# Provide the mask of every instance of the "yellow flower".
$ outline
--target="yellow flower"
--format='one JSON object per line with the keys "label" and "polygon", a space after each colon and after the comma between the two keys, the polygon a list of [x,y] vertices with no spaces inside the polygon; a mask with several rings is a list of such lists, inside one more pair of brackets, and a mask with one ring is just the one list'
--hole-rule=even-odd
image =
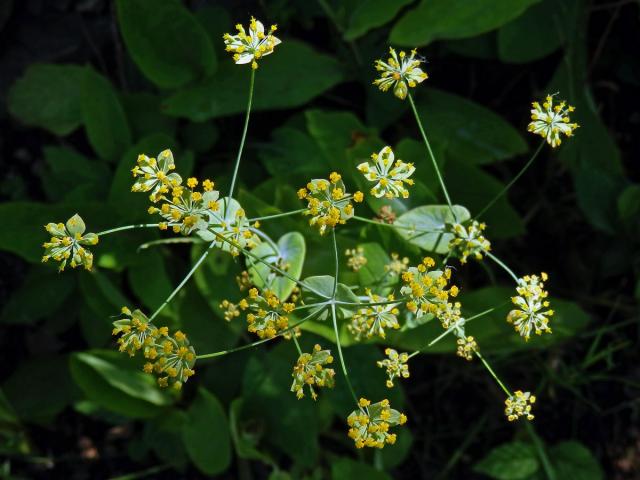
{"label": "yellow flower", "polygon": [[139,154],[137,161],[137,165],[131,170],[136,180],[131,189],[134,192],[151,192],[150,197],[151,201],[156,202],[164,194],[168,193],[171,188],[179,186],[182,181],[181,177],[176,173],[169,173],[176,168],[171,150],[167,149],[159,153],[157,159],[151,158],[144,154]]}
{"label": "yellow flower", "polygon": [[324,387],[333,388],[335,372],[332,368],[324,368],[333,362],[333,358],[329,350],[322,350],[321,346],[316,344],[311,354],[307,353],[301,354],[294,367],[292,375],[294,380],[291,387],[291,391],[296,393],[297,398],[300,399],[304,397],[304,387],[308,386],[313,399],[316,400],[317,394],[314,389],[314,386],[319,388]]}
{"label": "yellow flower", "polygon": [[385,197],[389,199],[401,197],[408,198],[410,192],[406,189],[405,184],[411,186],[414,182],[409,177],[415,172],[415,167],[410,163],[406,163],[399,159],[395,160],[394,154],[390,146],[386,146],[377,153],[372,154],[373,165],[368,162],[364,162],[358,165],[357,169],[362,172],[367,180],[377,184],[371,189],[371,194],[378,198]]}
{"label": "yellow flower", "polygon": [[353,315],[350,323],[347,327],[350,332],[354,335],[355,339],[359,341],[363,338],[370,338],[376,335],[384,339],[386,336],[385,329],[399,329],[400,327],[397,316],[399,313],[398,307],[399,303],[393,303],[394,297],[392,294],[386,297],[382,297],[371,292],[371,290],[367,288],[368,303],[386,303],[382,305],[370,305],[360,309]]}
{"label": "yellow flower", "polygon": [[558,105],[553,106],[553,95],[547,95],[544,103],[540,106],[539,102],[533,102],[531,112],[531,121],[528,126],[528,130],[543,137],[550,146],[554,148],[561,144],[560,133],[568,137],[573,136],[573,131],[580,126],[576,123],[570,123],[569,113],[573,112],[575,108],[566,104],[563,100]]}
{"label": "yellow flower", "polygon": [[269,290],[264,290],[261,295],[257,288],[251,288],[247,299],[241,301],[239,305],[241,309],[250,311],[247,315],[248,331],[257,335],[261,338],[273,338],[280,332],[288,328],[289,324],[288,315],[295,309],[295,304],[291,302],[281,302],[275,293]]}
{"label": "yellow flower", "polygon": [[410,376],[408,362],[410,356],[406,353],[399,353],[395,350],[390,348],[385,348],[385,354],[388,357],[383,360],[377,362],[377,366],[381,368],[385,368],[389,378],[386,382],[386,386],[391,389],[394,385],[393,382],[394,378],[407,378]]}
{"label": "yellow flower", "polygon": [[94,233],[84,233],[86,229],[85,223],[79,215],[75,214],[65,224],[61,223],[50,223],[45,225],[45,229],[51,236],[50,241],[43,244],[45,251],[41,261],[46,262],[51,259],[60,263],[59,271],[63,271],[67,263],[73,268],[83,265],[87,270],[91,270],[93,263],[93,254],[84,247],[98,244],[99,239],[98,235]]}
{"label": "yellow flower", "polygon": [[517,296],[512,297],[512,302],[518,308],[510,311],[507,317],[507,321],[514,324],[515,329],[525,340],[529,340],[532,330],[539,336],[544,332],[551,333],[552,331],[548,324],[550,317],[554,314],[553,310],[549,309],[548,292],[544,290],[544,283],[548,278],[547,274],[543,272],[539,277],[536,275],[528,275],[518,279]]}
{"label": "yellow flower", "polygon": [[352,271],[356,272],[360,270],[364,266],[367,264],[367,259],[364,253],[363,247],[359,247],[352,249],[347,249],[344,254],[348,257],[347,261],[347,265]]}
{"label": "yellow flower", "polygon": [[509,421],[514,421],[522,417],[524,417],[530,421],[534,419],[534,415],[531,414],[532,405],[536,402],[536,397],[529,392],[523,392],[519,390],[505,400],[505,414]]}
{"label": "yellow flower", "polygon": [[407,419],[405,415],[391,408],[388,400],[383,400],[373,404],[368,400],[362,398],[359,403],[359,409],[354,411],[348,416],[347,421],[349,427],[348,436],[354,440],[356,448],[370,447],[379,448],[383,448],[387,444],[394,444],[396,441],[396,434],[389,432],[390,428],[406,423]]}
{"label": "yellow flower", "polygon": [[477,343],[473,336],[465,336],[467,337],[458,338],[457,343],[457,355],[469,361],[473,360],[473,354],[478,348]]}
{"label": "yellow flower", "polygon": [[282,42],[272,34],[277,30],[277,26],[273,25],[270,27],[269,31],[265,33],[264,25],[253,17],[251,17],[248,34],[240,23],[235,26],[238,32],[235,36],[228,33],[223,35],[226,51],[233,53],[233,59],[236,64],[245,64],[250,63],[253,69],[258,68],[257,60],[272,53],[275,47]]}
{"label": "yellow flower", "polygon": [[332,172],[329,180],[323,179],[316,179],[312,180],[307,184],[306,189],[299,189],[298,194],[299,198],[307,200],[308,206],[303,215],[311,216],[308,224],[319,227],[320,235],[324,234],[327,228],[333,228],[339,224],[343,224],[354,215],[353,206],[350,201],[350,196],[346,193],[344,184],[339,173]]}
{"label": "yellow flower", "polygon": [[449,244],[449,250],[453,253],[460,257],[460,263],[465,264],[469,255],[479,260],[483,259],[483,254],[491,250],[491,243],[484,237],[482,233],[487,226],[474,220],[466,227],[458,223],[454,224],[447,229],[454,235]]}
{"label": "yellow flower", "polygon": [[378,59],[375,63],[375,69],[382,73],[380,77],[372,82],[379,87],[381,91],[386,92],[389,88],[393,87],[394,95],[400,99],[405,99],[407,95],[409,87],[413,88],[429,77],[420,67],[422,60],[417,58],[417,50],[412,50],[409,56],[402,50],[398,55],[395,50],[390,47],[390,56],[386,62]]}

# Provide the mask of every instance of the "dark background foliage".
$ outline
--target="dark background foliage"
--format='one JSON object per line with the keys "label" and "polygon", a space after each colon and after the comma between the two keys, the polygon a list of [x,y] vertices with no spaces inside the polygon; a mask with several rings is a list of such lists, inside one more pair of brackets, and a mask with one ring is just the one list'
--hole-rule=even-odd
{"label": "dark background foliage", "polygon": [[[640,458],[637,300],[640,296],[640,190],[638,166],[640,111],[639,3],[635,1],[539,0],[397,0],[298,1],[2,0],[0,4],[0,269],[1,328],[0,345],[0,474],[8,478],[110,478],[137,472],[155,478],[407,478],[550,479],[536,452],[546,450],[557,479],[639,478]],[[417,163],[422,187],[408,205],[442,203],[406,104],[371,87],[374,59],[385,56],[389,45],[421,49],[430,78],[416,89],[417,101],[455,201],[476,212],[522,167],[538,142],[526,132],[530,101],[556,91],[576,107],[575,118],[582,127],[556,151],[546,147],[532,168],[486,218],[494,248],[519,274],[547,270],[559,313],[551,340],[520,343],[500,316],[471,330],[508,383],[537,393],[535,433],[504,420],[502,394],[478,366],[452,356],[450,344],[413,360],[411,379],[390,396],[411,418],[397,445],[375,454],[355,452],[345,435],[344,412],[348,410],[349,395],[340,386],[316,403],[295,400],[288,390],[294,353],[288,343],[245,352],[202,365],[179,401],[162,395],[135,372],[139,365],[113,352],[109,321],[123,303],[154,309],[180,280],[199,250],[183,246],[136,249],[161,235],[148,230],[104,239],[96,250],[97,272],[63,272],[39,264],[44,223],[80,213],[93,231],[146,219],[144,200],[129,193],[129,171],[138,153],[174,149],[179,173],[214,177],[223,192],[227,187],[243,121],[249,69],[235,66],[223,51],[221,35],[251,15],[278,26],[283,43],[258,69],[255,109],[241,171],[240,201],[251,215],[300,208],[293,192],[309,178],[339,168],[352,183],[355,162],[383,144],[393,145],[405,160]],[[244,342],[240,324],[223,323],[218,304],[223,297],[237,295],[231,280],[241,269],[224,255],[213,255],[160,321],[189,332],[199,352],[217,351]],[[510,293],[509,279],[491,265],[474,263],[456,273],[474,311],[502,302]],[[345,349],[358,389],[383,395],[381,374],[374,366],[380,347],[370,344]],[[419,251],[385,232],[353,225],[340,229],[340,248],[367,242],[417,258]],[[330,248],[300,220],[288,220],[268,228],[275,237],[293,228],[306,234],[309,252],[304,274],[326,273]],[[427,330],[415,328],[391,341],[406,349],[423,344]],[[116,377],[135,388],[123,391]]]}

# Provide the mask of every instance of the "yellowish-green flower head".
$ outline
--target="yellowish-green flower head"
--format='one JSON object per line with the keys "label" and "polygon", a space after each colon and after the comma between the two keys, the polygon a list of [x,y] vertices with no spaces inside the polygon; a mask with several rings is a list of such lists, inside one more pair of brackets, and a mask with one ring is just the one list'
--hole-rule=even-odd
{"label": "yellowish-green flower head", "polygon": [[261,338],[272,338],[282,331],[288,328],[289,324],[288,316],[295,308],[295,304],[291,302],[281,302],[275,293],[269,290],[263,290],[262,295],[256,287],[249,290],[249,297],[243,300],[239,303],[239,307],[243,310],[250,310],[247,315],[248,331],[257,335]]}
{"label": "yellowish-green flower head", "polygon": [[388,378],[385,385],[391,389],[394,385],[393,380],[396,378],[409,378],[410,374],[408,365],[409,355],[406,353],[399,353],[395,350],[390,348],[385,348],[385,355],[388,357],[383,360],[377,362],[377,366],[381,368],[385,368]]}
{"label": "yellowish-green flower head", "polygon": [[409,198],[409,191],[406,189],[405,184],[411,186],[414,182],[409,178],[415,171],[413,164],[404,162],[400,159],[396,160],[391,147],[386,146],[377,153],[371,155],[373,163],[364,162],[358,165],[357,169],[364,174],[364,176],[368,181],[376,183],[371,190],[371,194],[378,198],[385,197],[389,199],[401,197],[404,198]]}
{"label": "yellowish-green flower head", "polygon": [[185,334],[178,330],[171,336],[167,327],[156,327],[142,311],[136,310],[132,311],[124,306],[121,311],[121,318],[114,322],[113,335],[119,336],[118,340],[119,350],[133,356],[140,350],[147,361],[142,368],[145,373],[154,373],[158,378],[159,387],[170,387],[179,390],[182,386],[195,372],[193,368],[196,360],[196,355]]}
{"label": "yellowish-green flower head", "polygon": [[170,189],[178,186],[183,182],[179,174],[170,172],[176,168],[171,150],[167,149],[159,154],[157,159],[151,158],[144,154],[140,154],[137,160],[137,164],[132,170],[133,175],[136,179],[131,189],[132,192],[150,192],[150,201],[157,202],[163,195],[168,193]]}
{"label": "yellowish-green flower head", "polygon": [[307,209],[303,214],[310,216],[309,224],[318,227],[321,235],[325,233],[328,228],[334,228],[339,224],[345,224],[347,220],[353,217],[354,213],[354,209],[350,199],[361,202],[362,196],[357,193],[352,196],[346,192],[345,186],[341,178],[341,175],[336,172],[331,172],[329,180],[323,179],[315,179],[310,181],[306,187],[298,190],[298,198],[307,200],[308,204]]}
{"label": "yellowish-green flower head", "polygon": [[300,399],[304,397],[304,387],[307,386],[313,399],[317,400],[317,394],[314,387],[320,388],[327,387],[332,389],[335,383],[334,377],[335,375],[335,370],[325,367],[333,362],[333,358],[329,350],[323,350],[317,343],[311,353],[304,353],[300,355],[294,368],[292,374],[293,380],[291,391],[296,393],[297,398]]}
{"label": "yellowish-green flower head", "polygon": [[391,88],[393,88],[394,95],[398,98],[404,100],[408,92],[408,88],[413,88],[428,78],[427,73],[423,71],[420,67],[422,60],[417,57],[417,52],[414,48],[408,56],[403,50],[398,55],[395,50],[390,47],[389,51],[390,55],[386,62],[378,59],[375,63],[375,67],[380,73],[380,78],[376,79],[373,83],[378,86],[381,91],[385,92]]}
{"label": "yellowish-green flower head", "polygon": [[532,407],[536,400],[536,397],[529,392],[523,392],[519,390],[505,400],[505,414],[510,422],[517,420],[521,417],[524,417],[530,421],[534,419],[534,415],[531,413]]}
{"label": "yellowish-green flower head", "polygon": [[457,339],[457,355],[469,361],[473,360],[474,352],[478,351],[478,346],[473,336],[464,336]]}
{"label": "yellowish-green flower head", "polygon": [[272,53],[275,47],[282,42],[272,34],[278,29],[276,25],[271,26],[268,32],[266,32],[263,24],[251,16],[248,33],[240,23],[236,25],[237,35],[232,35],[228,33],[223,35],[226,51],[233,53],[233,59],[236,64],[246,64],[250,63],[253,69],[257,69],[258,65],[257,61],[263,57]]}
{"label": "yellowish-green flower head", "polygon": [[517,296],[512,297],[512,302],[517,308],[509,312],[507,319],[508,322],[514,324],[515,330],[527,341],[533,331],[539,336],[544,332],[551,333],[552,331],[548,324],[550,317],[554,314],[553,310],[549,309],[548,292],[544,290],[544,283],[548,278],[547,274],[543,272],[540,276],[534,275],[528,275],[518,279]]}
{"label": "yellowish-green flower head", "polygon": [[427,257],[416,267],[411,267],[402,274],[403,285],[400,291],[402,295],[408,296],[410,299],[406,307],[419,318],[427,314],[431,314],[439,318],[445,327],[459,318],[459,304],[453,304],[448,301],[450,297],[455,297],[458,293],[458,289],[454,284],[447,289],[451,274],[451,270],[447,269],[443,271],[437,270],[431,270],[435,265],[434,259]]}
{"label": "yellowish-green flower head", "polygon": [[561,144],[560,133],[568,137],[572,136],[575,129],[580,126],[576,123],[570,123],[569,113],[573,112],[575,108],[567,104],[563,101],[556,105],[553,104],[553,96],[548,94],[542,106],[537,102],[532,102],[531,117],[531,121],[528,126],[528,130],[543,137],[550,146],[554,148]]}
{"label": "yellowish-green flower head", "polygon": [[402,273],[408,269],[409,261],[409,257],[402,257],[401,259],[398,253],[393,252],[391,255],[391,260],[384,266],[384,270],[391,276],[396,277],[400,276]]}
{"label": "yellowish-green flower head", "polygon": [[347,265],[352,271],[357,272],[366,265],[368,261],[364,253],[363,247],[359,247],[352,249],[348,249],[344,252],[347,257]]}
{"label": "yellowish-green flower head", "polygon": [[51,236],[50,241],[43,244],[45,251],[41,261],[46,262],[51,259],[60,263],[59,267],[59,271],[63,271],[67,264],[74,268],[81,266],[90,271],[93,264],[93,254],[84,247],[88,246],[97,245],[99,238],[95,233],[84,233],[86,229],[85,223],[79,215],[75,214],[65,224],[61,223],[49,223],[45,225],[45,229]]}
{"label": "yellowish-green flower head", "polygon": [[486,225],[473,220],[467,227],[458,223],[451,225],[448,229],[454,236],[449,244],[449,250],[455,255],[459,257],[462,264],[465,264],[469,256],[473,256],[477,260],[481,260],[486,252],[490,252],[491,244],[483,235]]}
{"label": "yellowish-green flower head", "polygon": [[367,338],[371,338],[377,336],[383,339],[386,337],[385,329],[399,329],[400,327],[397,316],[399,314],[398,303],[394,303],[395,298],[393,294],[383,297],[373,293],[367,288],[368,299],[367,303],[382,303],[382,305],[369,305],[363,308],[358,309],[356,313],[352,316],[348,329],[354,336],[357,341]]}
{"label": "yellowish-green flower head", "polygon": [[394,444],[396,441],[396,434],[389,432],[390,428],[405,424],[407,420],[405,415],[391,408],[389,401],[385,399],[374,404],[365,398],[361,398],[358,405],[359,409],[354,411],[348,416],[347,421],[349,427],[348,436],[354,440],[355,446],[359,449],[365,447],[382,448],[387,444]]}

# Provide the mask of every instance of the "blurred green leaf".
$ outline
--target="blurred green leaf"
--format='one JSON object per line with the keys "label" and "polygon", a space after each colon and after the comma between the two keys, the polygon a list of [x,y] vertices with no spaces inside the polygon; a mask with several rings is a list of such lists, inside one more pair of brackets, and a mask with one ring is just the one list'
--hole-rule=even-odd
{"label": "blurred green leaf", "polygon": [[[252,250],[252,254],[270,264],[285,270],[289,275],[296,279],[300,278],[306,254],[306,243],[303,235],[298,232],[290,232],[281,237],[275,246],[277,250],[268,242],[264,241]],[[296,285],[295,282],[275,272],[265,265],[254,260],[250,257],[246,257],[248,269],[253,284],[260,289],[266,288],[275,293],[280,300],[284,302],[291,294]]]}
{"label": "blurred green leaf", "polygon": [[65,407],[69,405],[79,396],[79,392],[74,386],[69,371],[67,356],[59,355],[52,355],[43,357],[33,357],[20,364],[16,371],[2,384],[2,388],[19,418],[24,421],[46,424],[51,422]]}
{"label": "blurred green leaf", "polygon": [[52,270],[34,266],[29,272],[23,283],[11,296],[3,307],[0,317],[1,322],[7,324],[14,324],[31,325],[41,319],[51,315],[59,309],[75,289],[76,281],[73,275],[62,275]]}
{"label": "blurred green leaf", "polygon": [[[387,285],[390,283],[391,278],[388,277],[385,267],[391,260],[384,248],[379,243],[366,243],[357,245],[357,248],[362,248],[363,254],[367,260],[366,264],[358,270],[358,278],[361,285],[366,286],[371,286],[380,283]],[[385,278],[385,282],[381,281]]]}
{"label": "blurred green leaf", "polygon": [[195,18],[190,11],[177,0],[164,0],[160,2],[153,0],[117,0],[118,22],[128,51],[136,64],[147,78],[162,88],[176,88],[213,73],[216,66],[216,56],[211,41],[199,22]]}
{"label": "blurred green leaf", "polygon": [[[290,38],[277,47],[275,53],[262,60],[256,74],[253,111],[289,108],[302,105],[344,80],[340,64],[332,57],[319,53],[306,44]],[[168,115],[187,118],[196,122],[245,111],[249,85],[250,67],[238,65],[229,60],[228,64],[222,65],[217,75],[199,85],[183,89],[172,95],[165,102],[165,111]]]}
{"label": "blurred green leaf", "polygon": [[[139,252],[140,262],[133,268],[129,269],[128,274],[129,281],[133,291],[142,302],[142,304],[152,311],[160,306],[173,290],[174,286],[168,274],[164,259],[159,249]],[[166,314],[173,311],[172,305],[167,305],[163,311]]]}
{"label": "blurred green leaf", "polygon": [[127,356],[116,351],[106,350],[93,350],[72,354],[70,362],[72,377],[88,399],[106,409],[131,418],[148,418],[159,414],[159,408],[172,403],[168,396],[159,390],[152,376],[142,372],[139,366]]}
{"label": "blurred green leaf", "polygon": [[567,441],[555,445],[550,449],[549,453],[556,472],[557,478],[562,479],[601,480],[605,478],[604,473],[602,468],[591,452],[585,446],[578,442],[574,441]]}
{"label": "blurred green leaf", "polygon": [[243,430],[242,425],[242,420],[240,416],[243,406],[243,397],[234,399],[231,403],[229,415],[230,429],[236,452],[239,458],[243,459],[260,460],[266,463],[273,463],[269,456],[259,451],[256,447],[257,438],[248,431]]}
{"label": "blurred green leaf", "polygon": [[187,415],[184,411],[176,410],[171,410],[163,414],[151,419],[145,422],[143,436],[143,440],[146,445],[151,447],[160,460],[175,467],[177,470],[182,470],[186,467],[188,460],[184,443],[182,439],[182,430],[187,420]]}
{"label": "blurred green leaf", "polygon": [[227,419],[222,406],[216,397],[204,388],[199,388],[196,397],[188,409],[186,421],[182,427],[182,438],[188,454],[199,470],[208,475],[214,475],[227,469],[231,460],[231,449]]}
{"label": "blurred green leaf", "polygon": [[181,136],[186,146],[195,152],[199,153],[207,151],[211,149],[215,145],[219,138],[220,134],[218,129],[213,122],[204,122],[200,123],[189,123],[182,128]]}
{"label": "blurred green leaf", "polygon": [[555,51],[562,44],[562,21],[559,16],[558,2],[554,0],[544,0],[539,3],[533,4],[524,14],[500,28],[497,35],[499,58],[506,63],[527,63],[544,57]]}
{"label": "blurred green leaf", "polygon": [[603,231],[613,234],[617,228],[617,200],[625,182],[623,176],[612,175],[608,172],[600,170],[591,166],[584,166],[578,168],[574,175],[574,179],[577,198],[577,202],[591,225]]}
{"label": "blurred green leaf", "polygon": [[399,235],[410,243],[428,251],[442,254],[447,252],[449,243],[454,235],[444,232],[446,224],[457,223],[462,223],[470,218],[470,213],[465,207],[458,205],[453,205],[453,213],[448,205],[430,205],[415,208],[403,214],[396,220],[395,225],[399,227],[407,227],[395,230]]}
{"label": "blurred green leaf", "polygon": [[621,221],[628,224],[629,226],[633,226],[635,220],[637,224],[637,220],[640,216],[640,185],[636,184],[632,184],[622,190],[617,199],[617,204],[618,216]]}
{"label": "blurred green leaf", "polygon": [[309,178],[316,178],[321,175],[326,175],[330,167],[320,148],[311,136],[304,132],[290,126],[285,126],[272,131],[272,141],[258,152],[259,157],[269,173],[275,177],[284,177],[289,178],[293,177],[301,183]]}
{"label": "blurred green leaf", "polygon": [[[510,158],[527,152],[528,146],[518,131],[498,115],[481,105],[456,95],[431,88],[420,92],[417,108],[429,137],[447,145],[447,154],[453,156],[466,164],[485,164]],[[424,161],[415,164],[419,168],[425,168],[427,161],[426,150],[423,155]]]}
{"label": "blurred green leaf", "polygon": [[[335,282],[334,277],[327,275],[308,277],[303,280],[303,283],[314,290],[313,292],[303,288],[303,293],[306,304],[327,302],[327,297],[332,297]],[[338,282],[335,299],[340,302],[359,303],[359,299],[348,287]],[[338,318],[348,318],[353,315],[354,310],[358,306],[347,306],[338,304],[336,307],[336,314]],[[321,310],[324,311],[314,318],[316,320],[325,320],[331,316],[331,312],[327,305],[309,308],[308,314]],[[319,296],[324,294],[324,298]]]}
{"label": "blurred green leaf", "polygon": [[81,89],[84,72],[84,68],[76,65],[34,64],[28,67],[24,75],[13,84],[8,95],[8,108],[11,114],[27,125],[43,128],[56,135],[62,136],[67,135],[76,129],[82,122],[82,117],[80,101],[78,93]]}
{"label": "blurred green leaf", "polygon": [[[80,93],[82,112],[86,133],[93,149],[101,158],[111,161],[117,160],[130,145],[132,141],[131,132],[124,111],[117,95],[109,81],[90,67],[85,67]],[[77,97],[77,91],[73,95]]]}
{"label": "blurred green leaf", "polygon": [[[494,479],[501,480],[522,480],[528,478],[539,469],[537,457],[535,450],[531,445],[521,442],[509,442],[501,445],[491,450],[488,455],[474,466],[474,471],[484,474]],[[578,477],[565,477],[568,478],[580,478]]]}
{"label": "blurred green leaf", "polygon": [[390,43],[411,47],[429,44],[436,39],[454,39],[471,37],[497,28],[522,14],[529,7],[540,0],[422,0],[417,7],[405,13],[394,26],[390,35]]}
{"label": "blurred green leaf", "polygon": [[139,92],[135,93],[123,93],[120,97],[128,122],[131,127],[133,138],[137,140],[148,135],[162,133],[170,137],[175,136],[176,126],[176,120],[166,115],[160,109],[162,100],[160,96],[147,92]]}
{"label": "blurred green leaf", "polygon": [[372,29],[383,25],[393,19],[404,6],[410,4],[413,0],[398,0],[394,1],[382,0],[361,0],[350,14],[347,28],[344,34],[345,40],[353,40],[363,35]]}
{"label": "blurred green leaf", "polygon": [[380,480],[391,480],[391,477],[383,471],[377,470],[373,467],[365,463],[358,462],[347,457],[343,457],[331,462],[331,480],[351,480],[355,479]]}

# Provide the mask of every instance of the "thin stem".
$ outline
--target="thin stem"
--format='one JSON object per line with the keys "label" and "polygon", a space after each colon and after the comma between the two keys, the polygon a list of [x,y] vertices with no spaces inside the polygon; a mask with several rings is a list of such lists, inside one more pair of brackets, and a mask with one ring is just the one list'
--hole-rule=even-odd
{"label": "thin stem", "polygon": [[294,332],[292,335],[292,338],[294,342],[299,355],[300,356],[304,355],[303,354],[301,348]]}
{"label": "thin stem", "polygon": [[555,471],[546,453],[544,446],[529,421],[526,421],[525,425],[529,435],[534,443],[547,477],[550,480],[555,480],[556,478]]}
{"label": "thin stem", "polygon": [[196,262],[191,269],[179,284],[166,299],[151,316],[149,319],[151,322],[162,310],[175,296],[192,276],[205,259],[215,244],[215,241],[209,245],[205,251]]}
{"label": "thin stem", "polygon": [[302,208],[300,209],[299,209],[287,212],[259,217],[251,218],[247,220],[251,223],[252,223],[256,221],[260,221],[273,219],[282,217],[289,216],[304,212],[307,208]]}
{"label": "thin stem", "polygon": [[338,351],[339,359],[345,380],[349,390],[356,404],[359,405],[358,398],[352,385],[350,380],[344,359],[342,351],[337,321],[336,308],[334,303],[332,303],[331,306],[332,319],[337,347]]}
{"label": "thin stem", "polygon": [[441,230],[426,230],[418,229],[413,226],[392,224],[377,221],[354,215],[352,219],[371,224],[379,226],[397,229],[409,230],[413,231],[417,233],[425,234],[446,233]]}
{"label": "thin stem", "polygon": [[321,310],[313,312],[295,324],[279,332],[274,337],[266,338],[238,347],[232,349],[215,352],[207,354],[197,355],[198,360],[213,358],[240,351],[251,348],[270,341],[284,335],[312,318],[313,316],[318,314]]}
{"label": "thin stem", "polygon": [[540,144],[532,156],[528,161],[518,173],[499,193],[495,195],[481,211],[474,217],[478,219],[498,201],[516,182],[527,170],[532,164],[538,155],[541,151],[545,143],[545,140],[542,140]]}
{"label": "thin stem", "polygon": [[200,238],[196,237],[178,237],[174,238],[159,239],[147,242],[140,245],[137,250],[139,251],[144,250],[150,247],[159,245],[168,244],[187,244],[204,243]]}
{"label": "thin stem", "polygon": [[[252,68],[251,73],[248,102],[243,131],[239,148],[235,164],[230,188],[228,197],[231,199],[233,195],[235,188],[239,167],[244,146],[248,129],[249,122],[252,103],[255,79],[255,74],[256,70]],[[225,217],[226,215],[226,207],[225,209]]]}
{"label": "thin stem", "polygon": [[336,300],[335,303],[339,305],[357,306],[362,307],[377,306],[381,306],[393,304],[397,304],[405,302],[408,297],[403,297],[396,300],[380,302],[363,303],[359,303],[340,301]]}
{"label": "thin stem", "polygon": [[499,378],[488,363],[480,353],[477,350],[474,352],[497,383],[507,395],[509,398],[512,394]]}
{"label": "thin stem", "polygon": [[335,231],[335,227],[332,230],[332,240],[334,252],[335,270],[334,283],[333,287],[332,300],[335,301],[336,297],[337,289],[338,285],[339,265],[339,256],[338,252],[336,236]]}
{"label": "thin stem", "polygon": [[414,102],[411,93],[408,93],[407,95],[421,134],[425,144],[437,176],[441,187],[454,219],[457,221],[453,206],[451,201],[443,179],[438,165],[425,132]]}
{"label": "thin stem", "polygon": [[518,282],[518,278],[512,270],[504,263],[494,255],[493,254],[489,252],[485,252],[486,256],[492,260],[507,272],[514,279],[517,284]]}
{"label": "thin stem", "polygon": [[102,236],[121,231],[140,228],[151,228],[155,227],[156,228],[160,225],[157,223],[153,224],[135,224],[114,228],[102,231],[97,233],[98,236]]}

